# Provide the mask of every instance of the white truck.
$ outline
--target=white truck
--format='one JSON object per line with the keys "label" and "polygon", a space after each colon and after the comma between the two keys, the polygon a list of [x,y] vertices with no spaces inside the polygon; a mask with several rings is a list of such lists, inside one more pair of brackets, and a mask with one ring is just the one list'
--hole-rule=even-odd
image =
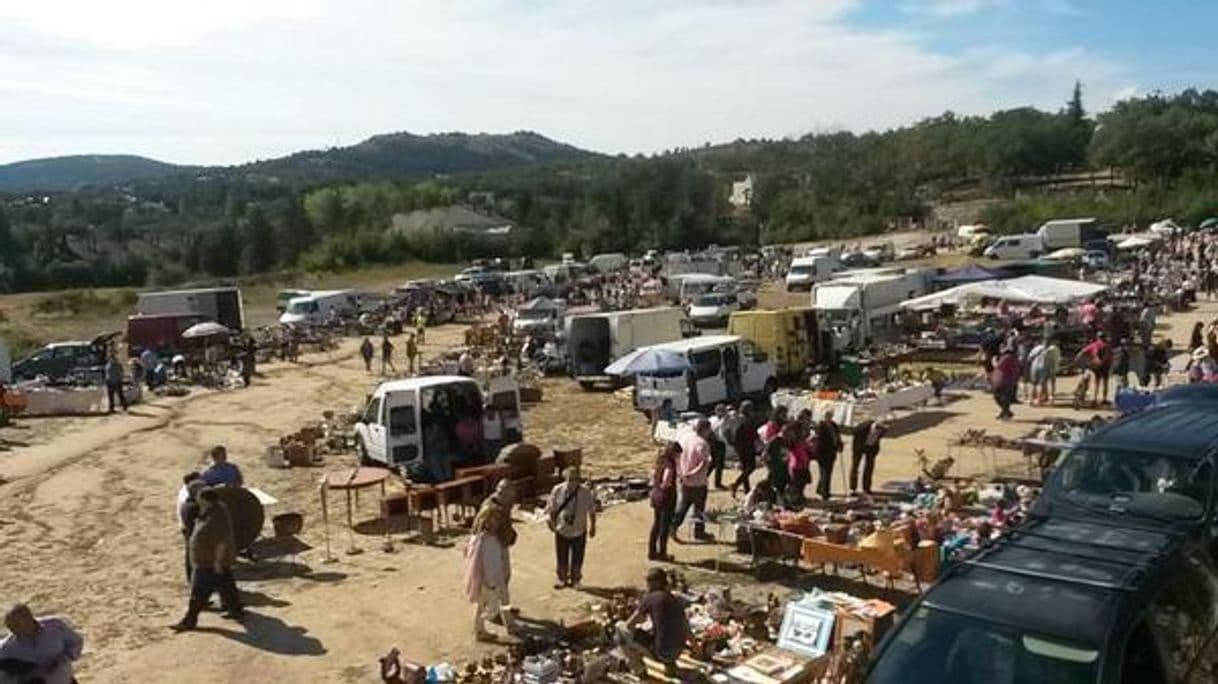
{"label": "white truck", "polygon": [[240,289],[236,287],[207,288],[139,293],[134,313],[143,316],[160,316],[193,314],[201,317],[205,320],[214,321],[235,331],[244,329],[244,316],[243,301]]}
{"label": "white truck", "polygon": [[863,349],[877,329],[886,327],[900,310],[900,302],[928,293],[933,271],[929,269],[909,268],[876,268],[845,272],[830,280],[816,284],[813,288],[811,302],[813,309],[817,311],[823,324],[832,330],[834,350]]}
{"label": "white truck", "polygon": [[405,471],[414,481],[440,482],[452,479],[454,468],[490,461],[503,444],[518,442],[523,438],[518,383],[512,376],[495,376],[487,379],[484,386],[473,378],[461,376],[424,376],[382,383],[375,389],[355,427],[358,454],[363,464],[381,464]]}
{"label": "white truck", "polygon": [[1107,237],[1095,218],[1077,218],[1075,219],[1060,219],[1048,221],[1039,227],[1037,234],[1040,238],[1046,253],[1066,248],[1083,248],[1090,242],[1102,240]]}
{"label": "white truck", "polygon": [[677,340],[696,334],[681,308],[674,307],[657,308],[595,313],[568,317],[565,326],[565,336],[570,362],[570,374],[587,390],[600,383],[616,384],[619,379],[604,373],[604,369],[614,360],[638,348]]}
{"label": "white truck", "polygon": [[306,295],[291,299],[279,320],[280,324],[301,325],[322,325],[332,316],[353,313],[357,310],[357,299],[353,290],[335,290],[333,291],[313,291]]}
{"label": "white truck", "polygon": [[657,376],[639,375],[635,377],[635,407],[641,410],[655,410],[668,398],[676,411],[694,410],[724,402],[736,402],[747,397],[767,401],[777,387],[775,362],[767,358],[742,337],[731,335],[716,335],[655,345],[650,348],[676,352],[686,357],[692,369],[680,375]]}
{"label": "white truck", "polygon": [[836,257],[829,254],[818,254],[810,256],[799,257],[792,260],[790,267],[785,277],[785,286],[787,291],[810,290],[815,283],[831,278],[833,274],[841,269],[840,261]]}

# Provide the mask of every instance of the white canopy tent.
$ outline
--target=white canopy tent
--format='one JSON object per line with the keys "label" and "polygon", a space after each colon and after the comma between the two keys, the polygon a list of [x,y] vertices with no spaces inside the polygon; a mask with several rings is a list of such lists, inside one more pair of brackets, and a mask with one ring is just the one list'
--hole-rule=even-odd
{"label": "white canopy tent", "polygon": [[1028,304],[1062,304],[1093,296],[1108,289],[1107,285],[1035,275],[1028,275],[1005,280],[989,280],[966,284],[906,301],[900,305],[905,310],[924,310],[937,308],[943,304],[957,304],[965,300],[988,298]]}
{"label": "white canopy tent", "polygon": [[1157,243],[1157,240],[1146,237],[1134,236],[1117,243],[1117,250],[1130,250],[1148,247]]}

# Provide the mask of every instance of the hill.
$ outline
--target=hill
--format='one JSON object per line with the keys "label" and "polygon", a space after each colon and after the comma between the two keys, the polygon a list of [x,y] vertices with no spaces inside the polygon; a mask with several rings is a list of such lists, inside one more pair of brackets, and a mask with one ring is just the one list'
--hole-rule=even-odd
{"label": "hill", "polygon": [[113,185],[129,181],[161,177],[189,171],[192,167],[180,166],[134,155],[73,155],[23,161],[0,165],[0,192],[49,191],[73,190],[87,185]]}
{"label": "hill", "polygon": [[446,133],[430,135],[416,135],[405,132],[378,135],[352,146],[298,152],[287,156],[232,166],[195,167],[170,164],[132,155],[81,155],[29,160],[0,166],[0,192],[67,191],[87,186],[111,186],[132,181],[156,180],[193,173],[214,177],[227,177],[247,181],[289,181],[306,183],[418,178],[466,172],[489,171],[534,164],[576,161],[601,156],[528,131],[506,134],[486,134]]}
{"label": "hill", "polygon": [[378,135],[352,146],[300,152],[284,157],[232,167],[232,171],[252,177],[315,181],[354,180],[424,177],[442,174],[483,171],[536,164],[574,161],[600,156],[529,131],[519,131],[508,134],[471,134],[454,132],[420,136],[406,132]]}

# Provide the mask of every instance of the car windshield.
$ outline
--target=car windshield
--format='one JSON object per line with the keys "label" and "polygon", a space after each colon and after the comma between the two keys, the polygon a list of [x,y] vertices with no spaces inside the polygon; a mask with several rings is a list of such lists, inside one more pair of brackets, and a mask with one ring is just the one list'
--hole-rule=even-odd
{"label": "car windshield", "polygon": [[305,300],[303,301],[295,301],[290,304],[287,309],[287,313],[294,314],[307,314],[316,312],[318,308],[315,300]]}
{"label": "car windshield", "polygon": [[732,294],[714,293],[700,295],[694,299],[693,305],[698,306],[719,306],[730,303],[734,298]]}
{"label": "car windshield", "polygon": [[814,273],[814,265],[793,265],[790,269],[789,274],[794,275],[810,275]]}
{"label": "car windshield", "polygon": [[1169,456],[1157,453],[1094,448],[1075,448],[1062,456],[1047,488],[1050,497],[1114,513],[1124,513],[1158,519],[1190,520],[1204,516],[1213,486],[1213,466],[1209,460]]}
{"label": "car windshield", "polygon": [[519,310],[517,313],[517,319],[532,321],[547,320],[553,316],[554,312],[548,309],[527,309],[525,310]]}
{"label": "car windshield", "polygon": [[1062,640],[1024,632],[1018,629],[923,606],[916,609],[903,623],[876,663],[867,681],[871,684],[1006,684],[1033,682],[1044,684],[1079,684],[1096,681],[1099,657],[1096,649]]}

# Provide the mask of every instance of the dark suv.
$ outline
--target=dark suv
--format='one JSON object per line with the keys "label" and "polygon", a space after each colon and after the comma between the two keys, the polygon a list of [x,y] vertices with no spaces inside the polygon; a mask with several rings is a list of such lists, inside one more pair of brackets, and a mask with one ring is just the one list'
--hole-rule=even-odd
{"label": "dark suv", "polygon": [[1218,683],[1218,560],[1215,469],[1218,450],[1218,403],[1183,392],[1156,406],[1101,429],[1061,455],[1028,522],[994,547],[957,566],[910,607],[879,649],[867,682],[878,684],[1059,682],[1111,684]]}
{"label": "dark suv", "polygon": [[1211,684],[1218,681],[1218,574],[1206,549],[1191,536],[1099,519],[1067,518],[1035,520],[993,547],[959,564],[907,609],[898,625],[884,638],[866,681],[870,684],[1054,684]]}

